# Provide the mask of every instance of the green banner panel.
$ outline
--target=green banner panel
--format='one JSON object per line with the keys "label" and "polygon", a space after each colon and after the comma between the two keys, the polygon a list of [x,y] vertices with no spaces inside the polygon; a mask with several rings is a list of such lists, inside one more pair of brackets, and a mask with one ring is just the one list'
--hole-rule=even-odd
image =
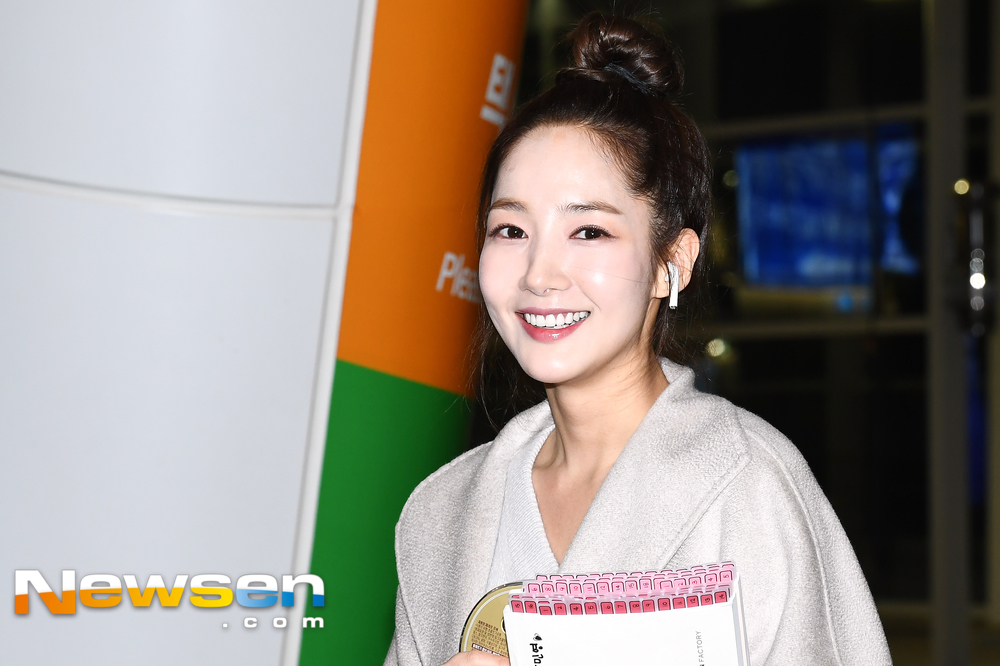
{"label": "green banner panel", "polygon": [[465,397],[398,378],[339,360],[336,366],[317,517],[311,572],[322,576],[326,589],[324,608],[307,607],[305,616],[324,618],[324,628],[304,628],[300,666],[338,665],[365,666],[382,664],[392,635],[396,585],[394,553],[394,527],[407,496],[422,479],[461,452],[468,437],[471,412]]}

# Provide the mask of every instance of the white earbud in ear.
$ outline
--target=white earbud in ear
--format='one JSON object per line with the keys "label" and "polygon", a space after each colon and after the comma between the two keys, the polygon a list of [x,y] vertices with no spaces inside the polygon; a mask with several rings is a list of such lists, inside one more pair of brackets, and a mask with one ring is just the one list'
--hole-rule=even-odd
{"label": "white earbud in ear", "polygon": [[678,303],[679,281],[679,271],[677,266],[671,262],[667,262],[666,266],[668,274],[667,280],[670,286],[670,293],[668,305],[670,309],[676,309]]}

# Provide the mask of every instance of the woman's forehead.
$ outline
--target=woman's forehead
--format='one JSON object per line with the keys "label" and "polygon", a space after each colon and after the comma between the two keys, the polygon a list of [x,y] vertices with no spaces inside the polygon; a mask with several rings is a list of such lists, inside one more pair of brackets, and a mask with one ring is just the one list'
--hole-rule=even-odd
{"label": "woman's forehead", "polygon": [[540,127],[526,134],[513,148],[500,169],[494,193],[494,199],[512,197],[529,197],[537,199],[559,197],[608,199],[623,205],[635,199],[626,186],[623,176],[593,133],[583,128],[566,125]]}

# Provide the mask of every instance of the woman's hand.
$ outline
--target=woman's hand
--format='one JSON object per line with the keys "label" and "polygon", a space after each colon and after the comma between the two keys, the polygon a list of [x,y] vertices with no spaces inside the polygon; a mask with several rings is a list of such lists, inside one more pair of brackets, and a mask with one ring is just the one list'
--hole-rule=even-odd
{"label": "woman's hand", "polygon": [[479,650],[470,650],[472,651],[458,653],[441,666],[511,666],[508,658],[486,653]]}

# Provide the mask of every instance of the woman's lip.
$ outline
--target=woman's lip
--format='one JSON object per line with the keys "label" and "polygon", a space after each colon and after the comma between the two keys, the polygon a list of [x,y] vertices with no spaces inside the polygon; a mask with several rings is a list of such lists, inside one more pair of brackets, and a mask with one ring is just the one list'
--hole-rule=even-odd
{"label": "woman's lip", "polygon": [[[518,319],[528,334],[535,340],[541,342],[554,342],[564,338],[579,328],[579,326],[585,322],[586,318],[580,320],[569,326],[559,329],[549,329],[536,327],[528,323],[524,318],[519,316]],[[570,312],[575,311],[561,311],[535,312],[523,311],[529,314],[551,314]]]}
{"label": "woman's lip", "polygon": [[530,307],[528,308],[519,309],[515,311],[517,315],[528,314],[546,316],[550,314],[554,316],[561,314],[567,314],[579,312],[590,312],[590,310],[581,308],[576,310],[568,309],[547,309]]}

